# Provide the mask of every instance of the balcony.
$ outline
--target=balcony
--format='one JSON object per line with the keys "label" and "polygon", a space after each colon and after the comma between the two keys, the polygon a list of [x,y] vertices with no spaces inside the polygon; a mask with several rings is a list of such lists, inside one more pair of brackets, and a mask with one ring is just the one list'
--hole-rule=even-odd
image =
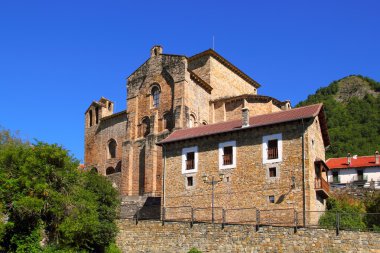
{"label": "balcony", "polygon": [[231,165],[232,163],[232,154],[227,154],[223,155],[223,165]]}
{"label": "balcony", "polygon": [[268,159],[277,159],[278,157],[278,148],[276,147],[272,147],[274,148],[268,148]]}
{"label": "balcony", "polygon": [[328,183],[325,179],[321,178],[316,178],[315,181],[315,189],[317,193],[323,195],[321,196],[325,198],[329,197],[330,188]]}
{"label": "balcony", "polygon": [[193,170],[194,168],[194,160],[186,160],[186,170]]}

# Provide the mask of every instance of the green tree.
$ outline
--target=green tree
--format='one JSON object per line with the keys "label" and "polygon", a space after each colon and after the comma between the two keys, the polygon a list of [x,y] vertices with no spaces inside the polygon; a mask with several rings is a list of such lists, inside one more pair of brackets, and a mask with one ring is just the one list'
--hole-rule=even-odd
{"label": "green tree", "polygon": [[337,212],[340,216],[340,229],[362,229],[366,228],[365,219],[365,210],[364,205],[361,201],[351,199],[346,196],[341,196],[334,198],[329,198],[327,201],[327,211],[320,217],[319,222],[319,226],[327,228],[331,228],[336,226],[337,218]]}
{"label": "green tree", "polygon": [[40,142],[33,145],[11,135],[9,131],[4,130],[0,132],[0,240],[0,247],[10,252],[40,252],[44,250],[49,251],[78,252],[82,251],[93,252],[103,252],[113,242],[117,232],[115,221],[116,216],[116,209],[119,202],[117,192],[106,178],[95,173],[79,172],[78,167],[78,161],[69,155],[68,151],[57,145],[52,145]]}
{"label": "green tree", "polygon": [[380,232],[380,192],[374,192],[374,193],[366,197],[365,205],[368,214],[366,216],[366,223],[368,228]]}

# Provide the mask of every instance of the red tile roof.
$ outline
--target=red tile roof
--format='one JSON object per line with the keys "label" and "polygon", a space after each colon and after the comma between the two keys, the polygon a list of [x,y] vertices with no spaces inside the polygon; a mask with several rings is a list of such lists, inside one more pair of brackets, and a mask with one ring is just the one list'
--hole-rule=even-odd
{"label": "red tile roof", "polygon": [[329,145],[329,140],[328,136],[326,123],[324,119],[323,108],[323,104],[316,104],[312,105],[278,112],[250,117],[250,123],[249,127],[242,128],[242,120],[236,120],[201,126],[192,128],[177,130],[172,133],[165,139],[158,143],[158,145],[173,142],[217,134],[241,130],[282,123],[287,122],[315,117],[319,115],[323,115],[320,119],[321,129],[326,129],[326,131],[323,131],[324,137],[325,146]]}
{"label": "red tile roof", "polygon": [[330,169],[343,169],[354,168],[375,167],[380,167],[380,164],[375,164],[375,157],[374,155],[372,156],[358,156],[355,160],[352,156],[351,159],[351,164],[349,165],[346,157],[335,158],[331,158],[326,161],[326,163]]}

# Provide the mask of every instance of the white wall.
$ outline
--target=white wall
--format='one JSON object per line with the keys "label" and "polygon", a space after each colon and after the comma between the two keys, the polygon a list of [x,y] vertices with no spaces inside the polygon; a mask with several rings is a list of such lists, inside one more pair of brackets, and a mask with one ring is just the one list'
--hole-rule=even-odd
{"label": "white wall", "polygon": [[[380,167],[372,167],[370,168],[359,168],[343,169],[339,169],[337,170],[339,174],[338,173],[341,185],[342,184],[351,183],[357,175],[357,170],[363,170],[363,173],[364,177],[367,176],[367,183],[364,187],[369,187],[370,183],[370,181],[377,181],[377,184],[375,184],[376,189],[380,189]],[[333,182],[333,178],[332,174],[333,170],[329,170],[328,175],[328,182]]]}

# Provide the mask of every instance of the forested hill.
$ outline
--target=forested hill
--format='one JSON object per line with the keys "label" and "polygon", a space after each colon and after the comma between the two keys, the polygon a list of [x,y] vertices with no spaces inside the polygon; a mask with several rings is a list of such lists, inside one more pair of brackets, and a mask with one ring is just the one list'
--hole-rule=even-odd
{"label": "forested hill", "polygon": [[296,105],[296,107],[322,102],[325,107],[325,112],[327,117],[329,134],[330,135],[331,145],[326,154],[327,158],[333,157],[346,156],[349,151],[353,155],[373,155],[376,150],[380,150],[380,83],[369,78],[358,75],[352,75],[333,82],[326,87],[318,89],[315,94],[309,95],[307,99]]}

